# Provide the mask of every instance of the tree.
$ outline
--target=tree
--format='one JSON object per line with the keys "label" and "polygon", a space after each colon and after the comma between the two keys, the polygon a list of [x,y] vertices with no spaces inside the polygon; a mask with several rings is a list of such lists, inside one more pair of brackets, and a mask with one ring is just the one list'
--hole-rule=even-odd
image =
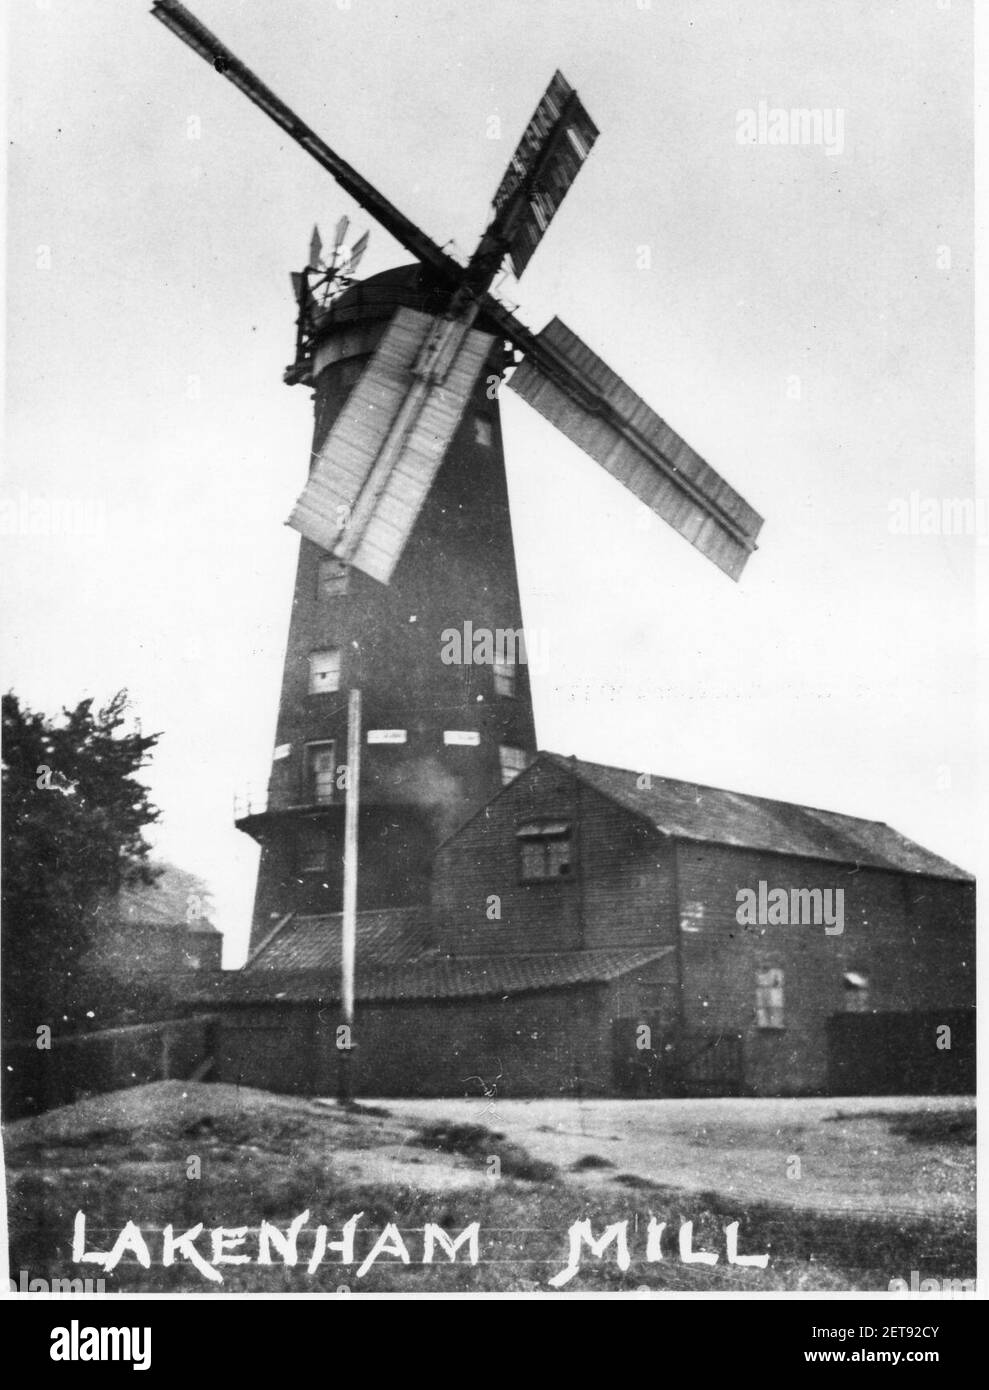
{"label": "tree", "polygon": [[93,699],[84,700],[56,721],[22,706],[13,692],[2,696],[3,748],[2,801],[3,860],[3,1011],[6,1036],[30,1036],[41,1023],[63,1032],[79,1024],[78,1001],[74,996],[80,961],[93,936],[95,908],[128,884],[154,882],[155,870],[148,864],[149,847],[142,832],[161,815],[136,777],[160,737],[127,728],[128,696],[123,690],[95,712]]}

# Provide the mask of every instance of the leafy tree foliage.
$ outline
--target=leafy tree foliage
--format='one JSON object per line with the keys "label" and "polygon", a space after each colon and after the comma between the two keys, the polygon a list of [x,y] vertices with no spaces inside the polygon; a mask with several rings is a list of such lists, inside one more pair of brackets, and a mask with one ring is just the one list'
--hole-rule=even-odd
{"label": "leafy tree foliage", "polygon": [[24,707],[13,692],[2,696],[3,741],[2,811],[3,851],[3,1010],[6,1035],[30,1036],[41,1023],[66,1032],[79,1025],[79,963],[91,941],[97,907],[128,884],[152,882],[155,876],[143,830],[160,817],[137,775],[160,738],[128,727],[128,694],[121,690],[101,709],[89,698],[54,720]]}

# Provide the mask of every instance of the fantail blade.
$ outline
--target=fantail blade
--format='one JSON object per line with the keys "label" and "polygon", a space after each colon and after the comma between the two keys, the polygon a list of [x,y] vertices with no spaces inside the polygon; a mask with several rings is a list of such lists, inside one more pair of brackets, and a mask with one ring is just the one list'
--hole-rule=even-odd
{"label": "fantail blade", "polygon": [[322,248],[322,243],[319,231],[318,226],[314,225],[313,231],[310,244],[310,265],[314,267],[319,267]]}
{"label": "fantail blade", "polygon": [[368,246],[370,237],[369,229],[356,241],[350,251],[342,272],[350,276],[354,274]]}
{"label": "fantail blade", "polygon": [[343,215],[338,222],[335,231],[333,251],[334,259],[343,241],[349,226],[349,216]]}

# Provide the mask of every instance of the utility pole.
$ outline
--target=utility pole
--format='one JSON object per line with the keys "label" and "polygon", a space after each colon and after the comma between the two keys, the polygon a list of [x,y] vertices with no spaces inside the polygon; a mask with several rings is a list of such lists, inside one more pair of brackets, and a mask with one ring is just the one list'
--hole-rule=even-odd
{"label": "utility pole", "polygon": [[360,789],[360,767],[362,736],[361,690],[352,688],[349,695],[348,710],[348,739],[345,820],[341,979],[342,1022],[346,1030],[346,1046],[340,1051],[339,1098],[341,1104],[346,1105],[352,1101],[352,1077],[351,1073],[354,1025],[354,1006],[358,861],[358,820]]}

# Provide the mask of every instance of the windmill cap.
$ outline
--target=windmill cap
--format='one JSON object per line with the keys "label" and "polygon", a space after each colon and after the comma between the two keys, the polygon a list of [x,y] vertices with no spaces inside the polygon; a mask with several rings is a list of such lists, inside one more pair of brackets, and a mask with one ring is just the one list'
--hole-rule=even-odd
{"label": "windmill cap", "polygon": [[356,282],[344,291],[334,303],[330,322],[334,328],[349,321],[388,318],[398,307],[406,307],[433,314],[442,312],[449,302],[449,292],[441,289],[435,280],[421,264],[414,263],[393,268]]}

